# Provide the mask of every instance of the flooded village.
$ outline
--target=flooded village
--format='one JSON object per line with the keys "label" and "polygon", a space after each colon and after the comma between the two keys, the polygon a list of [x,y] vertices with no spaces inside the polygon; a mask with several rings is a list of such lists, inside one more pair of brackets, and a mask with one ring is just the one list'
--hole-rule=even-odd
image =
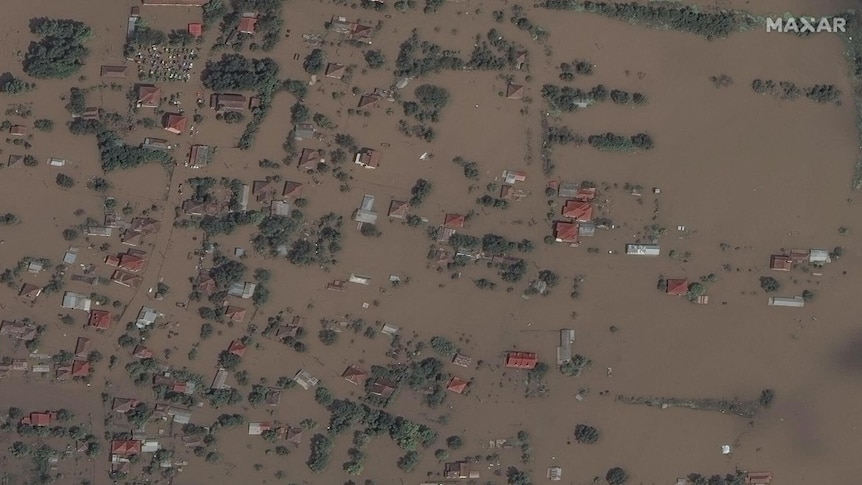
{"label": "flooded village", "polygon": [[[530,4],[479,1],[85,0],[74,4],[38,0],[13,6],[0,19],[2,31],[0,188],[0,484],[282,483],[287,484],[598,484],[755,485],[853,481],[862,343],[852,307],[859,280],[859,104],[862,27],[850,1],[831,0],[812,8],[803,2],[688,1],[645,5],[553,0]],[[767,33],[764,19],[790,9],[813,15],[846,17],[847,35]]]}

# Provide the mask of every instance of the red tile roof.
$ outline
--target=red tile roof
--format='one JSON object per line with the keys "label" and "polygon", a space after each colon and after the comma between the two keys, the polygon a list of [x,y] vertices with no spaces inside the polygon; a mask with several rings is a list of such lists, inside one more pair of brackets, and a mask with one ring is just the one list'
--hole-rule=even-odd
{"label": "red tile roof", "polygon": [[362,369],[355,365],[351,365],[346,369],[342,375],[343,378],[349,382],[355,385],[360,386],[364,385],[365,381],[367,380],[368,374]]}
{"label": "red tile roof", "polygon": [[230,344],[228,348],[228,352],[237,356],[241,357],[245,354],[247,347],[241,342],[237,340],[233,340]]}
{"label": "red tile roof", "polygon": [[101,329],[110,329],[112,322],[112,316],[110,312],[103,310],[91,310],[88,321],[88,325]]}
{"label": "red tile roof", "polygon": [[666,282],[666,294],[673,295],[685,295],[688,291],[688,279],[667,279]]}
{"label": "red tile roof", "polygon": [[124,456],[139,454],[141,453],[141,440],[115,440],[111,442],[111,454],[114,454]]}
{"label": "red tile roof", "polygon": [[245,308],[234,306],[228,306],[225,312],[226,316],[227,316],[232,320],[236,322],[243,322],[246,312]]}
{"label": "red tile roof", "polygon": [[141,345],[137,345],[133,352],[133,356],[139,359],[145,359],[152,358],[154,354],[150,349],[146,347]]}
{"label": "red tile roof", "polygon": [[451,228],[463,228],[466,222],[466,216],[459,214],[446,214],[444,220],[444,227]]}
{"label": "red tile roof", "polygon": [[588,202],[594,200],[596,193],[596,188],[592,187],[593,188],[579,188],[575,196],[576,201]]}
{"label": "red tile roof", "polygon": [[538,363],[537,354],[531,352],[509,351],[506,356],[506,367],[524,369],[534,369],[537,363]]}
{"label": "red tile roof", "polygon": [[52,414],[47,412],[35,412],[21,420],[23,424],[28,424],[32,426],[36,426],[43,427],[50,426],[52,421]]}
{"label": "red tile roof", "polygon": [[181,134],[186,131],[187,123],[187,117],[177,114],[166,114],[163,121],[163,125],[165,130],[176,134]]}
{"label": "red tile roof", "polygon": [[92,369],[91,365],[85,361],[74,361],[72,365],[71,374],[72,377],[85,377],[89,376]]}
{"label": "red tile roof", "polygon": [[461,394],[466,391],[469,384],[469,382],[464,380],[457,377],[452,377],[447,385],[447,390],[455,392]]}
{"label": "red tile roof", "polygon": [[143,85],[138,88],[138,103],[144,107],[153,107],[158,106],[161,96],[161,92],[158,87],[150,85]]}
{"label": "red tile roof", "polygon": [[772,255],[770,261],[770,269],[782,271],[791,271],[793,264],[793,260],[790,256],[782,255]]}
{"label": "red tile roof", "polygon": [[194,37],[199,37],[201,36],[203,32],[203,28],[202,24],[198,23],[189,23],[187,29],[189,33],[190,34]]}
{"label": "red tile roof", "polygon": [[579,228],[578,224],[558,221],[554,223],[554,237],[557,242],[572,243],[577,243],[579,240]]}
{"label": "red tile roof", "polygon": [[253,17],[243,17],[240,21],[238,28],[238,32],[252,34],[255,32],[258,19]]}
{"label": "red tile roof", "polygon": [[591,203],[574,200],[568,200],[563,209],[563,216],[574,219],[580,222],[589,222],[592,218],[592,213],[593,209]]}

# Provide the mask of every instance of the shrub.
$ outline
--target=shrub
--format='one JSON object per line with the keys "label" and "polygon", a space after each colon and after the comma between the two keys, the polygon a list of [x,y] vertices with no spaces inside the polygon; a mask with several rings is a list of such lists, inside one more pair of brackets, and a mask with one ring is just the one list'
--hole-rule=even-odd
{"label": "shrub", "polygon": [[87,188],[88,188],[97,192],[106,192],[110,187],[110,183],[106,179],[99,177],[94,177],[87,182]]}
{"label": "shrub", "polygon": [[397,465],[399,469],[403,471],[408,473],[413,471],[418,464],[419,460],[419,456],[417,452],[413,451],[409,451],[397,460]]}
{"label": "shrub", "polygon": [[324,51],[320,49],[315,49],[305,58],[303,66],[306,72],[310,74],[317,74],[321,72],[325,64],[326,58]]}
{"label": "shrub", "polygon": [[65,188],[70,188],[74,186],[75,182],[73,178],[63,173],[59,173],[55,179],[55,183],[59,186]]}
{"label": "shrub", "polygon": [[419,86],[415,89],[414,94],[421,104],[425,106],[440,109],[444,107],[448,104],[449,94],[445,88],[429,84],[424,84]]}
{"label": "shrub", "polygon": [[34,121],[34,127],[39,130],[44,132],[48,132],[52,130],[54,126],[54,121],[47,119],[39,119]]}
{"label": "shrub", "polygon": [[27,92],[35,88],[35,84],[27,82],[19,78],[17,78],[8,73],[0,76],[0,92],[7,94],[14,95]]}
{"label": "shrub", "polygon": [[379,69],[385,65],[385,58],[380,49],[376,50],[369,50],[364,53],[364,57],[369,67],[373,69]]}
{"label": "shrub", "polygon": [[605,478],[609,485],[621,485],[625,483],[630,479],[626,471],[622,468],[618,467],[615,467],[608,470]]}
{"label": "shrub", "polygon": [[438,461],[444,461],[448,459],[449,457],[449,452],[445,449],[437,449],[435,452],[435,459],[436,457]]}
{"label": "shrub", "polygon": [[762,407],[766,408],[770,407],[773,400],[774,400],[775,394],[774,389],[764,389],[761,393],[759,399],[759,403]]}
{"label": "shrub", "polygon": [[775,292],[781,287],[780,283],[776,279],[772,277],[762,276],[764,277],[760,277],[760,285],[763,290],[768,293]]}
{"label": "shrub", "polygon": [[318,336],[321,342],[325,345],[332,345],[336,343],[338,337],[337,333],[333,330],[329,329],[324,329],[319,332]]}
{"label": "shrub", "polygon": [[77,230],[75,229],[71,229],[71,228],[63,231],[62,235],[65,241],[72,241],[78,238],[79,234]]}
{"label": "shrub", "polygon": [[600,435],[597,429],[591,426],[583,424],[576,425],[574,433],[575,439],[578,443],[587,444],[592,444],[598,441]]}
{"label": "shrub", "polygon": [[367,223],[363,223],[360,229],[361,234],[368,237],[378,237],[382,235],[381,231],[377,227],[375,224]]}
{"label": "shrub", "polygon": [[449,340],[443,337],[439,336],[435,336],[430,339],[430,344],[433,350],[442,356],[447,357],[452,357],[458,352],[458,348]]}
{"label": "shrub", "polygon": [[331,393],[327,388],[323,387],[318,387],[315,392],[315,399],[317,403],[325,407],[330,405],[333,401],[333,397]]}
{"label": "shrub", "polygon": [[456,435],[454,435],[447,438],[446,441],[447,447],[452,450],[460,449],[463,445],[463,441],[461,437]]}

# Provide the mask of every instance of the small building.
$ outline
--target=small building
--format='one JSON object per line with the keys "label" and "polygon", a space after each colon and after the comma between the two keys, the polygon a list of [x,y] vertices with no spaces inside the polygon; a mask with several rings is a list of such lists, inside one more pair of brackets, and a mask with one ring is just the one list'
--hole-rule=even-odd
{"label": "small building", "polygon": [[345,65],[337,63],[329,63],[326,68],[325,73],[325,77],[341,80],[347,72],[347,69]]}
{"label": "small building", "polygon": [[506,98],[513,100],[520,100],[523,98],[525,91],[525,86],[521,85],[509,83],[506,88]]}
{"label": "small building", "polygon": [[142,5],[147,6],[168,6],[191,7],[201,7],[209,2],[206,0],[141,0]]}
{"label": "small building", "polygon": [[316,132],[316,129],[313,124],[309,123],[299,123],[294,126],[294,138],[299,141],[305,140],[313,138]]}
{"label": "small building", "polygon": [[284,186],[282,192],[282,197],[289,199],[294,199],[301,198],[302,194],[303,184],[299,182],[293,181],[285,181]]}
{"label": "small building", "polygon": [[522,70],[527,61],[527,51],[517,52],[517,56],[515,60],[515,68],[518,70]]}
{"label": "small building", "polygon": [[556,242],[577,244],[579,241],[579,224],[559,221],[558,221],[554,223],[554,238]]}
{"label": "small building", "polygon": [[303,148],[300,154],[299,166],[302,170],[307,172],[316,171],[318,168],[319,164],[325,163],[324,154],[322,150]]}
{"label": "small building", "polygon": [[344,372],[342,376],[345,380],[355,385],[360,386],[364,386],[365,382],[368,377],[368,373],[359,367],[355,365],[350,365]]}
{"label": "small building", "polygon": [[215,376],[211,385],[211,389],[217,389],[215,390],[226,389],[230,387],[226,385],[226,381],[228,376],[228,371],[223,368],[219,368]]}
{"label": "small building", "polygon": [[688,293],[688,279],[667,279],[666,282],[666,294],[671,295],[679,296],[684,295]]}
{"label": "small building", "polygon": [[200,38],[203,34],[203,25],[200,23],[189,23],[187,26],[187,30],[190,35],[195,38]]}
{"label": "small building", "polygon": [[145,359],[149,359],[153,358],[154,354],[152,350],[142,345],[137,345],[134,349],[132,355],[134,358],[142,360]]}
{"label": "small building", "polygon": [[350,23],[348,22],[346,17],[342,17],[332,17],[329,23],[329,29],[334,32],[344,34],[348,34],[350,31]]}
{"label": "small building", "polygon": [[111,281],[126,287],[135,289],[140,287],[143,282],[143,277],[139,275],[122,270],[115,270],[110,277]]}
{"label": "small building", "polygon": [[246,313],[246,309],[238,306],[230,305],[226,307],[225,314],[226,317],[235,322],[240,323],[244,320]]}
{"label": "small building", "polygon": [[136,326],[140,329],[151,326],[161,314],[155,310],[147,306],[143,306],[139,312],[136,321]]}
{"label": "small building", "polygon": [[172,149],[172,145],[170,145],[166,139],[156,138],[150,137],[146,137],[143,142],[141,146],[144,148],[154,150],[168,151]]}
{"label": "small building", "polygon": [[2,321],[0,324],[0,335],[4,336],[8,336],[14,339],[24,341],[30,341],[35,339],[38,335],[38,330],[35,324],[24,322],[18,322]]}
{"label": "small building", "polygon": [[88,226],[86,230],[86,235],[94,237],[108,237],[112,236],[113,232],[113,228],[108,227],[104,226]]}
{"label": "small building", "polygon": [[538,362],[537,354],[532,352],[510,351],[506,353],[505,367],[509,368],[524,369],[531,369],[535,368]]}
{"label": "small building", "polygon": [[456,462],[444,463],[444,476],[448,479],[476,479],[480,478],[480,471],[472,470],[470,462],[464,461],[460,461]]}
{"label": "small building", "polygon": [[466,222],[466,215],[450,213],[445,215],[444,220],[443,227],[456,229],[464,227]]}
{"label": "small building", "polygon": [[793,264],[793,259],[786,255],[772,255],[770,258],[770,269],[778,271],[791,271]]}
{"label": "small building", "polygon": [[453,364],[458,366],[468,368],[472,363],[472,359],[468,356],[463,354],[457,353],[452,360]]}
{"label": "small building", "polygon": [[127,76],[127,66],[109,65],[102,65],[100,69],[100,76],[104,78],[121,79],[125,79]]}
{"label": "small building", "polygon": [[72,292],[66,292],[63,297],[61,308],[80,310],[89,312],[92,302],[90,298],[86,295]]}
{"label": "small building", "polygon": [[272,180],[255,180],[252,185],[252,194],[258,202],[267,203],[274,199],[277,189],[276,182]]}
{"label": "small building", "polygon": [[371,169],[375,169],[379,166],[380,160],[380,153],[377,151],[369,148],[365,148],[356,153],[354,160],[354,163],[364,168]]}
{"label": "small building", "polygon": [[389,379],[383,378],[377,378],[372,384],[369,390],[369,394],[386,399],[389,399],[394,393],[397,386],[397,383]]}
{"label": "small building", "polygon": [[37,297],[41,294],[42,288],[28,283],[24,283],[19,291],[18,295],[23,298],[30,301],[35,301]]}
{"label": "small building", "polygon": [[567,200],[563,208],[562,213],[563,216],[581,222],[591,222],[593,215],[593,208],[591,203],[573,200]]}
{"label": "small building", "polygon": [[823,249],[811,249],[809,253],[809,263],[816,265],[820,265],[828,263],[831,263],[831,259],[830,255],[828,251]]}
{"label": "small building", "polygon": [[557,366],[562,365],[572,360],[572,345],[575,339],[575,332],[571,329],[562,329],[560,332],[560,344],[557,348]]}
{"label": "small building", "polygon": [[401,219],[405,219],[409,213],[410,206],[407,202],[398,200],[392,200],[389,207],[388,216],[391,218]]}
{"label": "small building", "polygon": [[469,385],[469,382],[455,376],[453,376],[447,384],[447,390],[460,394],[463,394],[467,389]]}
{"label": "small building", "polygon": [[358,103],[357,108],[361,109],[377,107],[377,105],[382,98],[379,94],[374,93],[370,93],[361,96]]}
{"label": "small building", "polygon": [[361,42],[369,45],[372,43],[371,38],[374,29],[370,26],[360,24],[357,22],[352,22],[350,25],[350,32],[348,36],[350,40]]}
{"label": "small building", "polygon": [[373,224],[376,223],[377,215],[373,210],[374,196],[369,194],[365,194],[358,209],[354,213],[353,218],[356,222]]}
{"label": "small building", "polygon": [[89,377],[93,370],[91,364],[86,361],[76,360],[72,362],[71,375],[72,378],[84,378]]}
{"label": "small building", "polygon": [[384,323],[381,329],[381,333],[390,337],[393,338],[397,335],[399,331],[399,327],[386,323]]}
{"label": "small building", "polygon": [[791,297],[793,298],[781,297],[770,297],[768,300],[768,305],[771,306],[794,307],[803,307],[805,302],[801,296]]}
{"label": "small building", "polygon": [[635,255],[656,256],[660,255],[660,246],[655,244],[626,244],[626,255]]}
{"label": "small building", "polygon": [[153,85],[139,85],[137,89],[137,106],[140,108],[155,108],[159,106],[161,99],[161,89]]}
{"label": "small building", "polygon": [[595,236],[596,226],[593,222],[586,222],[578,224],[578,233],[579,237],[591,237]]}
{"label": "small building", "polygon": [[163,121],[163,128],[168,132],[179,135],[186,131],[187,125],[187,118],[180,114],[172,113],[164,114]]}
{"label": "small building", "polygon": [[526,173],[521,171],[504,170],[502,176],[504,180],[504,183],[511,185],[517,182],[522,182],[526,180]]}
{"label": "small building", "polygon": [[772,481],[773,476],[771,472],[747,472],[745,479],[745,485],[769,485]]}
{"label": "small building", "polygon": [[547,469],[547,479],[553,481],[560,481],[562,476],[562,468],[558,466],[552,466]]}
{"label": "small building", "polygon": [[28,132],[28,128],[23,125],[14,125],[8,129],[11,136],[17,136],[22,137],[27,136]]}
{"label": "small building", "polygon": [[319,383],[319,379],[318,379],[305,370],[301,370],[294,376],[293,380],[301,387],[305,390],[309,390],[310,388],[315,386]]}
{"label": "small building", "polygon": [[112,322],[112,316],[110,312],[103,310],[94,310],[96,309],[90,311],[88,321],[88,325],[95,328],[103,330],[107,330],[111,328]]}
{"label": "small building", "polygon": [[210,107],[219,113],[234,112],[241,112],[246,109],[247,103],[245,96],[238,94],[212,94],[210,98]]}
{"label": "small building", "polygon": [[246,345],[241,342],[237,340],[233,340],[230,344],[227,350],[229,353],[234,355],[238,357],[243,357],[247,349]]}
{"label": "small building", "polygon": [[211,153],[210,147],[207,145],[199,145],[192,145],[186,166],[190,168],[197,169],[208,165],[210,161]]}
{"label": "small building", "polygon": [[240,32],[240,33],[253,35],[256,30],[256,26],[258,22],[258,18],[253,16],[243,16],[240,21],[236,31]]}
{"label": "small building", "polygon": [[270,205],[270,216],[278,216],[289,217],[291,214],[291,208],[289,203],[285,201],[281,201],[275,200]]}

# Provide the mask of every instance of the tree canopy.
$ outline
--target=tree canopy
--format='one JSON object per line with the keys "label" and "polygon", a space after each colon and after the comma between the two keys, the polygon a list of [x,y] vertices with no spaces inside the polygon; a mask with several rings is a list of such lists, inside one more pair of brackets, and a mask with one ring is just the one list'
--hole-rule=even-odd
{"label": "tree canopy", "polygon": [[276,62],[270,58],[257,59],[247,58],[239,54],[224,54],[220,60],[207,62],[206,68],[202,74],[202,83],[206,88],[218,91],[229,90],[261,90],[268,86],[272,87],[277,82],[278,66]]}
{"label": "tree canopy", "polygon": [[85,24],[76,20],[63,19],[33,18],[30,22],[30,32],[41,37],[38,42],[32,43],[24,59],[23,66],[24,70],[28,75],[38,78],[65,78],[77,73],[84,64],[84,60],[90,51],[83,44],[93,36],[92,30]]}

